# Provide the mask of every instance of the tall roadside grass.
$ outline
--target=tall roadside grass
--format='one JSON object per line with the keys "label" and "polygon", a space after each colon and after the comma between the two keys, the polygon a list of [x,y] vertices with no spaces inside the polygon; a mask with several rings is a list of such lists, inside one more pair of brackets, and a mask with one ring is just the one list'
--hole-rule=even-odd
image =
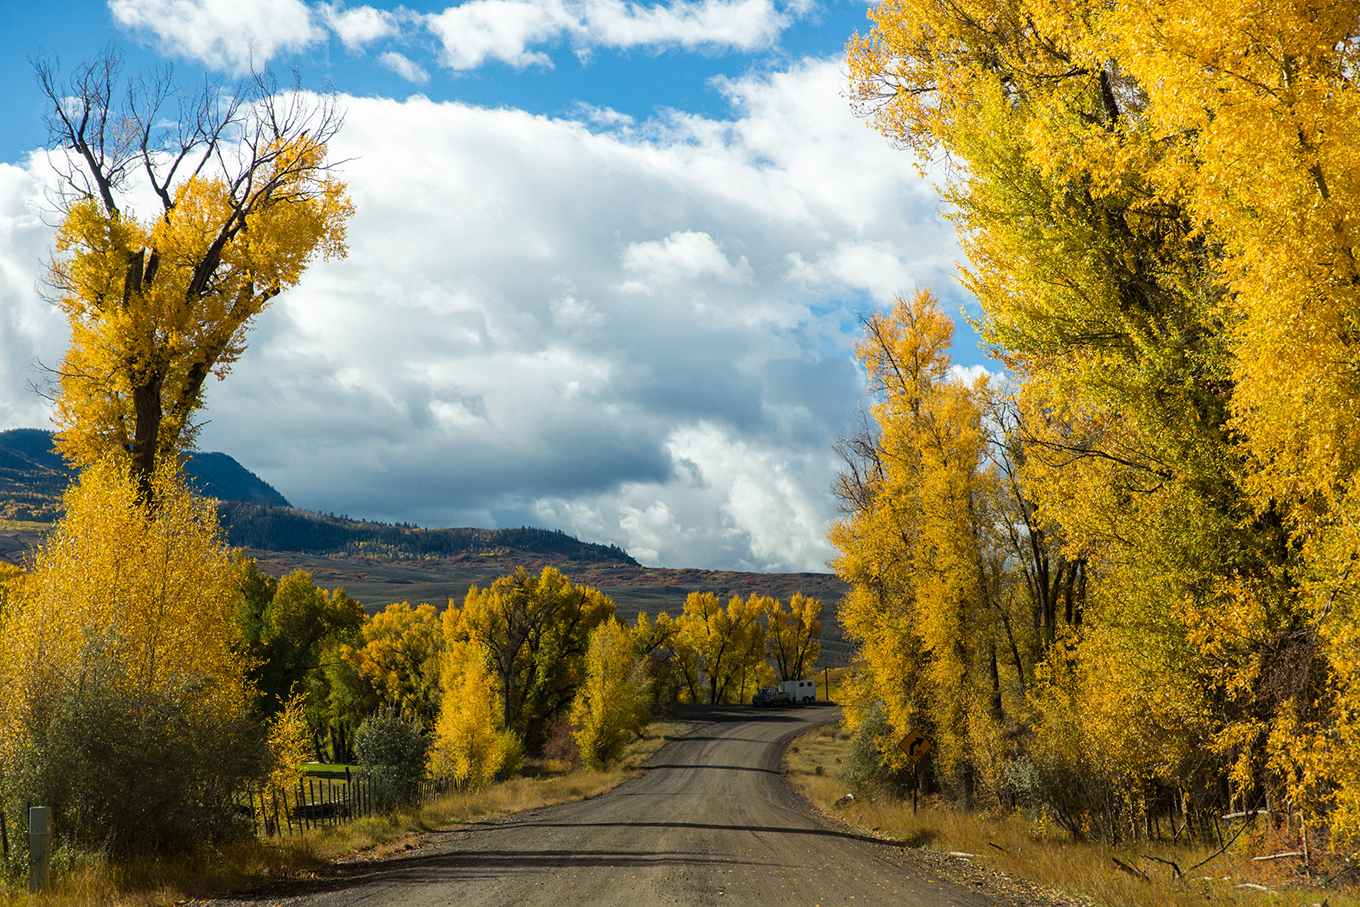
{"label": "tall roadside grass", "polygon": [[1022,878],[1099,907],[1203,907],[1207,904],[1270,907],[1360,906],[1360,894],[1353,888],[1320,885],[1324,880],[1305,877],[1299,859],[1253,861],[1252,856],[1295,850],[1263,821],[1247,829],[1221,854],[1217,847],[1138,843],[1120,848],[1072,841],[1059,830],[1037,827],[1026,814],[1002,816],[960,811],[934,797],[921,798],[915,813],[910,800],[846,798],[850,788],[840,779],[840,770],[850,751],[850,737],[838,723],[821,727],[794,740],[785,755],[784,771],[796,788],[825,814],[884,837],[947,854],[972,864]]}
{"label": "tall roadside grass", "polygon": [[[668,742],[688,733],[694,721],[654,722],[626,751],[618,763],[598,772],[544,761],[531,767],[531,775],[514,778],[479,791],[445,794],[420,808],[313,830],[291,837],[241,842],[213,851],[179,857],[146,859],[126,864],[111,863],[99,856],[58,849],[52,861],[52,882],[40,901],[46,907],[150,907],[221,895],[265,882],[304,877],[327,863],[346,857],[380,858],[411,847],[425,833],[447,829],[469,821],[511,814],[544,806],[596,797],[639,775],[646,760]],[[10,861],[0,879],[0,907],[30,907],[21,847],[12,847]]]}

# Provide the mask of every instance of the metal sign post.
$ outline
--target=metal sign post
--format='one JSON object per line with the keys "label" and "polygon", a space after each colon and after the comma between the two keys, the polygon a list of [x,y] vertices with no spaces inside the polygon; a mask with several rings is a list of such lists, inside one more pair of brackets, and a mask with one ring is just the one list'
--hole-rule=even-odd
{"label": "metal sign post", "polygon": [[918,768],[920,760],[933,749],[930,740],[917,731],[912,730],[899,742],[898,747],[906,754],[911,761],[913,772],[913,816],[917,810],[917,800],[919,787]]}
{"label": "metal sign post", "polygon": [[51,842],[51,807],[31,807],[29,813],[29,894],[38,894],[47,886],[49,874]]}

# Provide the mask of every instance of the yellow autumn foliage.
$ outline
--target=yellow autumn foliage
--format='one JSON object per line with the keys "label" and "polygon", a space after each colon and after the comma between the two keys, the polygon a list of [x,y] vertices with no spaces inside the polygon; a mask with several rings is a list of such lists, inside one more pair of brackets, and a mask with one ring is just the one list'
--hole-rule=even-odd
{"label": "yellow autumn foliage", "polygon": [[[1024,448],[1013,469],[1030,538],[1038,528],[1084,564],[1089,593],[1079,633],[1048,636],[1029,695],[1038,736],[1029,756],[1048,767],[1084,765],[1119,792],[1102,804],[1091,798],[1067,819],[1074,833],[1137,834],[1140,810],[1186,808],[1199,816],[1259,803],[1281,814],[1298,807],[1350,849],[1360,837],[1354,722],[1360,703],[1354,663],[1360,394],[1355,210],[1360,183],[1360,97],[1355,80],[1360,11],[1354,3],[1145,0],[884,0],[870,14],[872,29],[847,47],[852,102],[889,138],[925,161],[946,161],[944,191],[969,261],[962,279],[983,307],[982,335],[1018,382],[1013,398]],[[892,653],[887,631],[860,620],[872,671],[928,679],[940,615],[922,615],[918,564],[904,569],[884,560],[895,533],[857,524],[838,527],[849,573],[883,578],[855,589],[845,607],[919,629],[925,657]],[[911,537],[929,477],[891,492],[891,436],[884,429],[881,464],[852,470],[843,497]],[[958,691],[958,716],[972,715],[977,692]],[[898,501],[901,514],[862,491],[868,487]]]}
{"label": "yellow autumn foliage", "polygon": [[275,296],[295,285],[314,256],[344,256],[345,223],[353,211],[343,183],[330,174],[325,164],[326,146],[304,134],[265,152],[247,191],[222,177],[199,173],[176,185],[169,205],[155,217],[142,220],[129,211],[110,210],[91,196],[71,202],[56,237],[56,251],[47,278],[73,334],[60,371],[57,416],[60,450],[78,467],[109,457],[127,457],[143,480],[155,465],[190,448],[197,430],[193,417],[202,404],[205,379],[211,374],[223,378],[244,349],[248,326]]}

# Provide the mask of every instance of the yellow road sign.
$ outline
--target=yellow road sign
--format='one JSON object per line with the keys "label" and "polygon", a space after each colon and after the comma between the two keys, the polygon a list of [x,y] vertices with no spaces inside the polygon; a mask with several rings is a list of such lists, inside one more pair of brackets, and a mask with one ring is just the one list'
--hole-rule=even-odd
{"label": "yellow road sign", "polygon": [[917,731],[912,730],[899,742],[898,746],[909,758],[914,765],[932,749],[932,744],[926,737]]}

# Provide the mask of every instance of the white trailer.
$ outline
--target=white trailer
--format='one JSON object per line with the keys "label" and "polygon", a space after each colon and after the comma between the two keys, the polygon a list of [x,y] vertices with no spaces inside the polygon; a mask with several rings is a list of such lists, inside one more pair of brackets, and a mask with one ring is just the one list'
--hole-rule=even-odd
{"label": "white trailer", "polygon": [[784,681],[781,687],[791,698],[794,703],[810,703],[816,701],[816,680],[801,679]]}

